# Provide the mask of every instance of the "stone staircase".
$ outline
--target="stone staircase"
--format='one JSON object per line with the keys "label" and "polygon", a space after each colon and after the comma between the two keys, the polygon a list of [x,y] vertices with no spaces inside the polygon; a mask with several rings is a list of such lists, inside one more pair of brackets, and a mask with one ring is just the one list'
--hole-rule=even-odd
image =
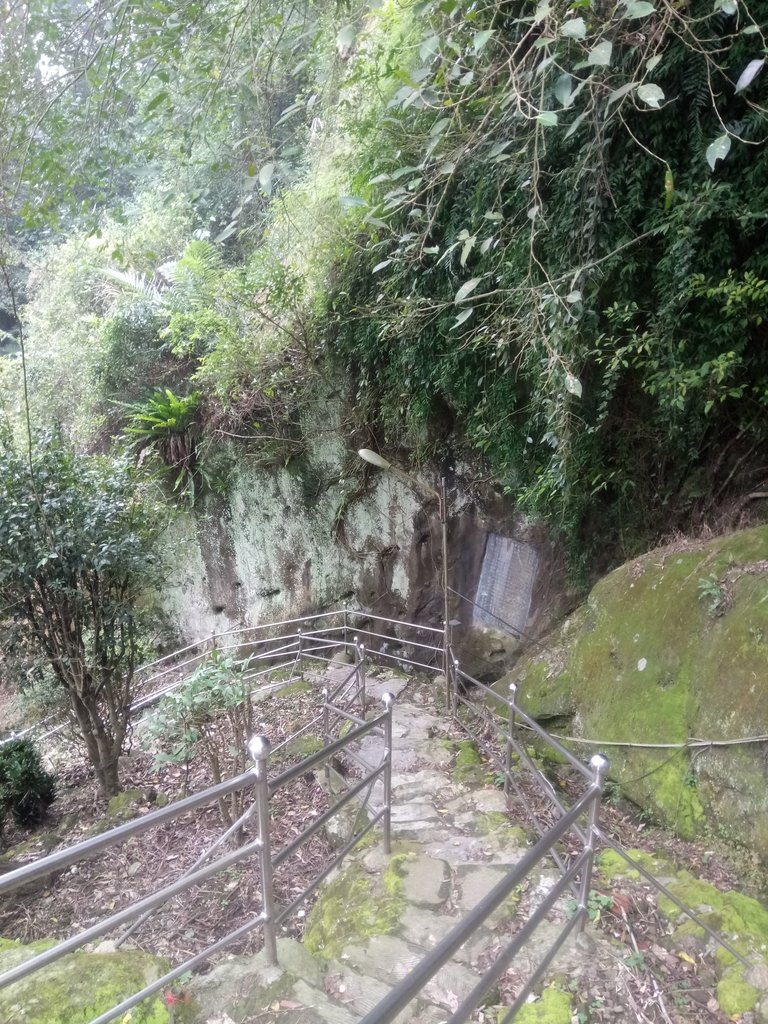
{"label": "stone staircase", "polygon": [[[461,738],[435,709],[433,686],[417,686],[404,677],[385,672],[368,679],[368,697],[378,699],[387,690],[396,696],[393,722],[392,855],[385,857],[378,841],[354,852],[321,889],[307,920],[303,944],[286,938],[278,941],[279,967],[268,966],[264,957],[231,957],[191,983],[199,1024],[353,1024],[369,1011],[500,879],[520,858],[528,843],[524,831],[508,821],[505,796],[469,741]],[[476,982],[518,920],[523,920],[527,902],[543,895],[556,877],[554,868],[541,870],[528,887],[498,909],[399,1017],[399,1023],[437,1024],[445,1020]],[[536,947],[547,949],[565,918],[566,908],[562,900],[521,956],[523,974],[537,963]],[[585,955],[570,940],[558,956],[559,970],[577,970]],[[360,757],[373,768],[381,761],[381,741],[367,736],[360,749]],[[551,1024],[572,1019],[566,1002]],[[503,989],[494,1002],[504,1002]],[[594,955],[597,944],[587,939]]]}

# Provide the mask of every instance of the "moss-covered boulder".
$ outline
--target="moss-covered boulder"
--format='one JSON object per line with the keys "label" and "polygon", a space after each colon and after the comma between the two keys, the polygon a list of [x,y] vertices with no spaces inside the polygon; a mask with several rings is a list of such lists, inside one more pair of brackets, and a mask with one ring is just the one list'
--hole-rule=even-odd
{"label": "moss-covered boulder", "polygon": [[[70,954],[25,978],[0,990],[0,1021],[22,1021],[26,1024],[86,1024],[161,976],[168,968],[164,961],[143,952],[134,950],[117,953],[79,953]],[[0,975],[49,947],[51,943],[45,942],[23,945],[13,941],[0,939]],[[131,1024],[169,1024],[169,1012],[162,998],[158,996],[146,1000],[131,1011]]]}
{"label": "moss-covered boulder", "polygon": [[[586,603],[544,644],[523,658],[514,671],[495,686],[504,695],[512,679],[519,682],[519,702],[532,715],[564,732],[603,742],[611,763],[610,776],[630,799],[651,810],[657,818],[687,837],[708,830],[756,849],[768,860],[768,764],[765,744],[756,743],[677,751],[674,746],[695,738],[729,741],[768,733],[768,525],[696,545],[687,544],[655,550],[619,568],[596,584]],[[662,750],[611,744],[670,744]]]}

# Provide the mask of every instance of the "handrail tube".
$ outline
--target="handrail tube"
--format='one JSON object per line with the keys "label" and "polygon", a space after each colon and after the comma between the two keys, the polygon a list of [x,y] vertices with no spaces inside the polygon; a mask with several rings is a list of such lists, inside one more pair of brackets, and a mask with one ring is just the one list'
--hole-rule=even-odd
{"label": "handrail tube", "polygon": [[329,708],[330,711],[339,717],[343,718],[348,721],[357,723],[359,725],[367,724],[365,719],[346,711],[341,708],[331,705]]}
{"label": "handrail tube", "polygon": [[548,835],[533,846],[504,878],[500,880],[450,932],[379,1002],[378,1006],[365,1015],[358,1024],[388,1024],[422,989],[434,975],[454,954],[485,919],[511,894],[514,889],[544,858],[555,843],[568,832],[573,822],[587,810],[595,799],[599,798],[599,789],[591,788],[550,831]]}
{"label": "handrail tube", "polygon": [[608,837],[599,826],[595,830],[596,835],[608,846],[614,850],[634,869],[671,901],[712,938],[745,966],[751,966],[749,960],[735,949],[728,941],[723,938],[689,907],[687,906],[667,887],[638,862],[627,853],[623,848]]}
{"label": "handrail tube", "polygon": [[283,740],[272,748],[270,756],[273,757],[277,752],[308,731],[315,725],[322,720],[322,712],[321,712],[299,729]]}
{"label": "handrail tube", "polygon": [[571,932],[581,920],[586,911],[580,909],[565,925],[533,973],[526,982],[512,1005],[498,1024],[509,1024],[513,1021],[519,1010],[526,1001],[529,995],[568,938]]}
{"label": "handrail tube", "polygon": [[213,801],[253,785],[254,779],[251,770],[195,794],[156,810],[99,835],[91,837],[77,844],[10,872],[0,879],[0,895],[10,891],[25,883],[66,867],[90,855],[118,844],[126,839],[143,833],[158,825],[174,819]]}
{"label": "handrail tube", "polygon": [[[534,829],[540,838],[546,834],[547,828],[541,824],[535,812],[531,807],[525,796],[514,777],[510,776],[510,781],[515,790],[516,795],[521,802],[528,810]],[[566,863],[554,847],[550,854],[559,871],[564,874],[567,869]],[[572,895],[578,900],[578,891],[572,887]],[[576,833],[579,828],[578,824],[574,824],[573,829]]]}
{"label": "handrail tube", "polygon": [[180,879],[77,934],[0,975],[0,988],[13,983],[110,931],[114,928],[165,902],[169,899],[206,880],[213,875],[254,854],[263,846],[260,838],[222,857],[196,872]]}
{"label": "handrail tube", "polygon": [[[193,873],[205,863],[216,850],[220,847],[252,817],[256,810],[256,804],[252,802],[243,814],[242,814],[220,835],[214,841],[189,867],[185,869],[179,877],[184,878]],[[129,928],[114,941],[117,947],[123,944],[132,933],[151,917],[156,908],[152,908],[133,922]]]}
{"label": "handrail tube", "polygon": [[357,667],[355,664],[342,682],[338,684],[337,688],[329,694],[327,699],[330,704],[338,697],[339,692],[357,675]]}
{"label": "handrail tube", "polygon": [[477,687],[491,696],[497,701],[508,706],[513,706],[517,716],[523,720],[528,727],[562,756],[587,779],[592,779],[591,774],[587,766],[570,751],[549,734],[514,701],[514,705],[508,698],[492,689],[460,669],[458,675],[472,685]]}
{"label": "handrail tube", "polygon": [[548,892],[522,927],[514,935],[506,947],[450,1017],[447,1024],[458,1024],[463,1021],[503,974],[511,962],[529,938],[536,930],[557,901],[561,897],[588,860],[583,853],[574,863],[563,877]]}
{"label": "handrail tube", "polygon": [[[441,635],[443,634],[444,630],[440,628],[423,625],[405,620],[399,620],[383,616],[375,612],[371,612],[363,610],[354,611],[350,610],[350,614],[360,616],[375,621],[388,623],[400,626],[407,626],[422,631],[430,632]],[[364,627],[360,627],[355,630],[359,633],[364,631]]]}
{"label": "handrail tube", "polygon": [[378,776],[382,774],[384,767],[383,763],[369,775],[361,780],[353,787],[345,792],[333,806],[325,812],[273,857],[273,866],[276,868],[295,852],[303,843],[318,831],[343,807],[358,795],[370,782],[375,781]]}
{"label": "handrail tube", "polygon": [[383,634],[363,628],[358,631],[360,636],[373,637],[387,641],[391,641],[404,646],[416,647],[432,651],[436,653],[442,653],[442,648],[412,640],[404,639],[400,637],[393,637],[387,634]]}
{"label": "handrail tube", "polygon": [[[541,774],[527,755],[512,737],[504,737],[509,739],[512,745],[522,757],[525,764],[541,792],[556,804],[560,813],[565,813],[565,806],[560,803],[553,794],[545,790],[541,784]],[[541,825],[535,812],[512,774],[504,770],[505,777],[513,787],[518,798],[527,809],[535,830],[539,837],[543,837],[550,826]],[[550,855],[561,873],[565,873],[567,869],[565,862],[558,852],[553,848]],[[586,842],[586,836],[578,823],[574,823],[573,831],[582,842]],[[462,728],[480,744],[482,738],[472,730],[466,723],[462,722]],[[578,898],[578,892],[573,888],[572,893],[574,898]],[[501,757],[495,762],[501,766]],[[459,702],[464,699],[458,695]],[[466,705],[472,709],[472,704]]]}
{"label": "handrail tube", "polygon": [[275,920],[276,927],[281,925],[284,920],[291,915],[294,911],[332,872],[344,858],[350,850],[366,836],[384,816],[385,812],[382,808],[370,821],[366,826],[345,843],[337,855],[305,890],[303,894],[299,896],[287,907],[278,913]]}
{"label": "handrail tube", "polygon": [[[183,677],[160,689],[144,695],[130,705],[130,713],[135,713],[151,705],[178,688],[189,678]],[[276,664],[253,673],[246,669],[240,673],[241,681],[249,681],[292,666],[294,659]],[[258,692],[263,688],[259,687],[250,692]],[[289,681],[285,681],[285,685],[290,685]]]}
{"label": "handrail tube", "polygon": [[342,738],[331,743],[315,754],[311,755],[296,765],[290,767],[270,781],[269,786],[270,796],[296,778],[310,771],[348,744],[366,735],[382,724],[386,717],[386,712],[357,729],[353,730]]}
{"label": "handrail tube", "polygon": [[187,960],[141,990],[93,1020],[89,1024],[107,1024],[124,1014],[146,998],[153,995],[233,942],[247,934],[257,926],[265,923],[264,913],[261,913],[210,946]]}
{"label": "handrail tube", "polygon": [[[371,658],[378,661],[383,660],[391,661],[400,665],[404,663],[411,667],[416,667],[435,672],[442,673],[442,667],[437,667],[433,664],[424,663],[416,660],[407,658],[401,655],[373,650],[367,652]],[[442,653],[439,650],[435,653]]]}

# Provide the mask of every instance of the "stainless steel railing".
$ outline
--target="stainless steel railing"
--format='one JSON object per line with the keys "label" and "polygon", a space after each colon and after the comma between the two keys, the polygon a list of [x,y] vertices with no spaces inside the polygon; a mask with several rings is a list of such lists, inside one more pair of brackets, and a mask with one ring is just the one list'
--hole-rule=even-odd
{"label": "stainless steel railing", "polygon": [[[479,733],[472,723],[480,723],[483,729],[491,734],[493,742],[484,742],[484,748],[504,777],[504,787],[507,794],[514,793],[525,808],[529,819],[540,838],[548,836],[553,823],[568,813],[566,802],[529,754],[526,741],[537,740],[556,754],[558,758],[585,779],[590,779],[590,768],[555,737],[542,728],[520,705],[518,687],[514,682],[509,684],[507,695],[501,694],[461,670],[455,654],[451,649],[449,660],[449,702],[455,722],[471,737],[482,743],[489,738]],[[634,870],[669,900],[712,939],[745,966],[749,966],[749,960],[731,943],[714,929],[604,831],[595,819],[589,836],[577,820],[572,827],[578,842],[594,844],[597,840],[605,847],[613,850]],[[513,760],[515,756],[525,769],[525,778],[535,787],[549,809],[546,819],[522,790],[519,773],[514,770]],[[569,874],[571,866],[567,854],[553,846],[550,855],[563,877]],[[573,884],[569,883],[575,898],[582,898]],[[473,699],[473,694],[481,696],[484,702]],[[459,713],[463,709],[469,713],[463,716]]]}
{"label": "stainless steel railing", "polygon": [[[356,642],[364,642],[369,653],[384,665],[441,672],[446,644],[446,630],[379,615],[372,611],[344,609],[290,618],[271,623],[226,630],[194,642],[137,668],[134,674],[132,714],[142,711],[175,689],[214,652],[225,655],[238,655],[234,660],[242,666],[248,665],[244,677],[254,680],[282,671],[294,671],[297,676],[314,664],[327,664],[331,659],[329,655],[340,648],[351,650]],[[14,739],[30,737],[39,741],[62,733],[71,724],[54,716],[0,740],[0,746]]]}
{"label": "stainless steel railing", "polygon": [[[385,693],[383,711],[366,720],[364,702],[359,716],[353,712],[363,694],[365,653],[361,646],[354,668],[333,695],[324,690],[322,710],[317,719],[327,723],[332,717],[353,724],[348,732],[333,739],[331,727],[324,728],[327,741],[322,749],[269,778],[270,740],[265,736],[253,736],[248,745],[254,769],[11,872],[0,877],[0,897],[169,822],[209,805],[234,792],[253,789],[253,805],[185,874],[141,900],[135,900],[117,912],[0,975],[0,987],[10,985],[132,921],[131,928],[118,939],[118,945],[138,925],[173,897],[182,894],[217,874],[252,857],[258,857],[262,897],[262,909],[237,927],[95,1019],[91,1024],[109,1024],[221,950],[261,928],[268,960],[276,963],[276,930],[297,910],[352,849],[378,824],[382,827],[384,850],[389,853],[390,843],[393,697]],[[272,850],[268,803],[276,793],[338,755],[353,756],[357,743],[373,732],[384,738],[381,762],[353,781],[325,812],[314,819],[281,850]],[[362,823],[358,812],[349,835],[338,853],[286,908],[275,905],[273,873],[352,801],[367,800],[374,785],[380,780],[384,803]],[[256,820],[257,838],[207,864],[201,863],[248,819]]]}
{"label": "stainless steel railing", "polygon": [[552,887],[525,923],[507,942],[491,966],[448,1019],[447,1024],[460,1024],[479,1006],[484,998],[572,883],[578,883],[580,896],[574,913],[546,952],[506,1013],[499,1021],[503,1024],[512,1020],[574,929],[583,929],[588,916],[587,900],[591,878],[594,837],[607,762],[601,755],[594,755],[591,765],[593,780],[589,789],[467,915],[363,1018],[360,1024],[388,1024],[408,1005],[483,923],[550,855],[555,845],[577,826],[580,819],[586,816],[585,841],[581,853]]}

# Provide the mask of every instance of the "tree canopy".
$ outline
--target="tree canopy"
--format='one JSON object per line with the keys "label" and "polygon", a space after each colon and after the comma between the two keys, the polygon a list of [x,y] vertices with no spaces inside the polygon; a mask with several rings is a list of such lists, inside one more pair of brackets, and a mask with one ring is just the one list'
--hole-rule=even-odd
{"label": "tree canopy", "polygon": [[218,486],[226,438],[289,457],[296,441],[296,413],[319,375],[344,371],[359,425],[418,460],[458,449],[486,461],[503,488],[566,539],[575,573],[626,557],[670,528],[733,521],[765,490],[768,378],[765,315],[768,269],[763,227],[768,213],[766,0],[625,0],[610,6],[595,0],[391,0],[381,5],[260,0],[240,5],[184,3],[83,5],[35,0],[7,8],[0,77],[0,172],[4,196],[6,285],[28,301],[24,315],[32,405],[38,418],[55,417],[84,445],[99,446],[151,422],[158,456],[182,444],[168,420],[156,424],[158,396],[170,395],[188,411],[183,445],[198,484]]}

